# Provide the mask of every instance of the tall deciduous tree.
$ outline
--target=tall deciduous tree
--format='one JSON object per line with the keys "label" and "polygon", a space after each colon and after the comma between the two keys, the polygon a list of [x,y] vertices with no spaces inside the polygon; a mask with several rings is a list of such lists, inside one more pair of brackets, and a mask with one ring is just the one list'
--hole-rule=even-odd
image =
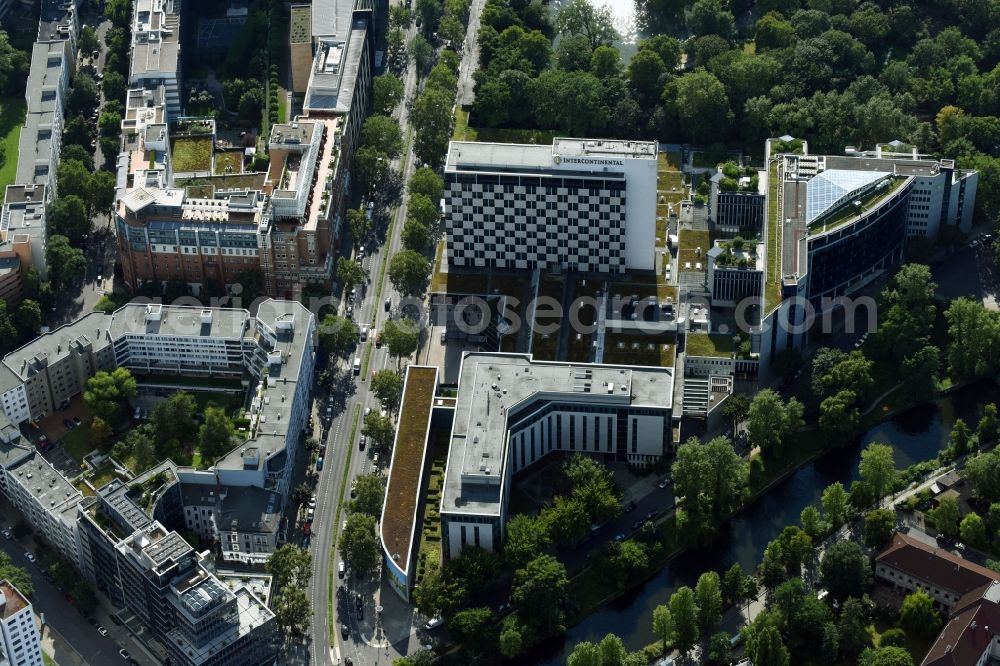
{"label": "tall deciduous tree", "polygon": [[880,500],[890,489],[895,478],[896,472],[892,448],[885,444],[877,443],[870,443],[862,452],[859,467],[859,473],[863,482],[870,486],[875,495],[876,499]]}
{"label": "tall deciduous tree", "polygon": [[407,320],[389,320],[384,323],[382,334],[383,341],[388,349],[390,355],[398,359],[405,358],[413,354],[416,350],[418,342],[418,331],[415,325]]}
{"label": "tall deciduous tree", "polygon": [[931,638],[937,634],[940,629],[942,622],[941,617],[934,607],[934,601],[932,597],[922,590],[917,590],[905,597],[900,610],[900,625],[905,629],[925,638]]}
{"label": "tall deciduous tree", "polygon": [[375,518],[365,513],[352,513],[348,519],[346,528],[342,531],[339,545],[339,549],[344,560],[355,573],[364,576],[376,569],[380,559],[380,549],[377,538]]}
{"label": "tall deciduous tree", "polygon": [[421,254],[412,250],[403,250],[395,254],[390,261],[388,272],[389,280],[395,288],[405,295],[421,293],[424,289],[431,270],[428,260]]}
{"label": "tall deciduous tree", "polygon": [[720,620],[722,613],[722,596],[719,575],[713,571],[703,573],[699,578],[695,588],[695,595],[698,606],[698,621],[703,633],[707,633]]}
{"label": "tall deciduous tree", "polygon": [[673,624],[674,647],[683,655],[690,651],[700,639],[700,633],[698,621],[698,611],[694,593],[690,587],[683,586],[671,595],[669,606]]}

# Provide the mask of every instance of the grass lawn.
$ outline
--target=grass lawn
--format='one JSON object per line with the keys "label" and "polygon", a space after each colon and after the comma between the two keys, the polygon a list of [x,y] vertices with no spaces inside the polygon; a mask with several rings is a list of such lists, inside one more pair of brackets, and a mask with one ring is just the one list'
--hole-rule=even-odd
{"label": "grass lawn", "polygon": [[670,152],[662,151],[658,153],[658,169],[662,171],[667,170],[680,171],[681,167],[681,152]]}
{"label": "grass lawn", "polygon": [[199,178],[185,178],[177,179],[175,182],[178,187],[205,186],[213,186],[220,189],[237,188],[260,188],[263,184],[265,175],[262,171],[261,173],[250,173],[222,175],[216,175],[211,177]]}
{"label": "grass lawn", "polygon": [[685,348],[687,356],[712,357],[716,357],[729,358],[734,350],[732,336],[727,335],[692,333],[688,333]]}
{"label": "grass lawn", "polygon": [[287,90],[279,85],[278,92],[278,98],[279,102],[278,109],[278,123],[283,124],[287,122],[288,103],[287,96]]}
{"label": "grass lawn", "polygon": [[468,294],[487,294],[487,288],[488,274],[480,270],[472,271],[465,269],[449,267],[449,271],[442,271],[444,258],[445,241],[441,240],[437,245],[435,252],[434,268],[431,276],[429,291],[433,293]]}
{"label": "grass lawn", "polygon": [[665,367],[674,367],[675,333],[653,334],[635,334],[615,333],[608,331],[606,335],[603,362],[608,364]]}
{"label": "grass lawn", "polygon": [[767,208],[766,268],[764,278],[765,282],[764,295],[764,308],[763,312],[765,316],[781,302],[781,226],[779,218],[778,185],[778,162],[774,161],[769,168]]}
{"label": "grass lawn", "polygon": [[171,141],[171,152],[174,170],[176,172],[210,171],[212,167],[212,140],[210,136],[202,137],[178,138]]}
{"label": "grass lawn", "polygon": [[23,97],[19,97],[13,100],[5,100],[0,108],[0,139],[5,147],[6,161],[0,168],[0,192],[8,185],[14,183],[18,163],[19,137],[24,122],[26,110],[26,103]]}
{"label": "grass lawn", "polygon": [[97,448],[91,441],[90,426],[90,421],[86,421],[81,426],[68,431],[62,438],[64,448],[68,454],[81,464],[83,463],[84,456]]}
{"label": "grass lawn", "polygon": [[[698,263],[702,263],[703,267],[707,265],[706,253],[712,248],[712,237],[709,231],[703,230],[681,229],[679,237],[678,263],[680,271],[687,270],[697,270],[693,267]],[[690,263],[692,267],[688,269],[683,268],[685,263]],[[697,252],[700,247],[700,254]]]}
{"label": "grass lawn", "polygon": [[232,150],[230,151],[218,151],[215,155],[215,159],[214,174],[227,174],[227,168],[231,169],[228,173],[239,174],[242,172],[243,158],[243,154],[242,150]]}
{"label": "grass lawn", "polygon": [[91,475],[87,477],[91,484],[98,489],[114,479],[118,478],[112,465],[108,464],[101,468]]}
{"label": "grass lawn", "polygon": [[43,652],[43,661],[45,666],[58,666],[58,663],[53,659]]}

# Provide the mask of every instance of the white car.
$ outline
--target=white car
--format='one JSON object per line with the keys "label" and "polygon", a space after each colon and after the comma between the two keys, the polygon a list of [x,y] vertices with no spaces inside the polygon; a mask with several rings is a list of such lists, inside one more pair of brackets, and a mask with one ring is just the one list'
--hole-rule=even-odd
{"label": "white car", "polygon": [[428,621],[425,625],[425,630],[432,630],[443,624],[444,620],[441,616],[436,616]]}
{"label": "white car", "polygon": [[7,529],[3,529],[0,533],[1,535],[2,533],[3,538],[8,540],[12,539],[12,533]]}
{"label": "white car", "polygon": [[36,557],[30,552],[25,552],[25,557],[28,561],[32,563],[36,562]]}

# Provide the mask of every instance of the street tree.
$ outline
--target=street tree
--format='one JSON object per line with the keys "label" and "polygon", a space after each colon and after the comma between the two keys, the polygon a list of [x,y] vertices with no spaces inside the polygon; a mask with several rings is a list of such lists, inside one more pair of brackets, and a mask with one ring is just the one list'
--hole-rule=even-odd
{"label": "street tree", "polygon": [[890,489],[896,474],[893,450],[888,445],[879,443],[871,443],[862,451],[859,466],[859,473],[862,481],[870,486],[875,496],[876,500],[880,500]]}
{"label": "street tree", "polygon": [[578,499],[564,495],[557,495],[551,506],[547,507],[542,511],[540,519],[546,526],[553,542],[561,546],[569,546],[576,543],[586,535],[591,523],[587,506]]}
{"label": "street tree", "polygon": [[454,94],[450,91],[435,87],[426,88],[414,104],[411,114],[411,121],[416,133],[413,146],[414,153],[422,163],[436,167],[445,155],[452,131],[452,108],[454,101]]}
{"label": "street tree", "polygon": [[307,585],[310,577],[312,558],[310,551],[301,549],[289,542],[281,545],[270,554],[265,562],[265,569],[272,577],[274,588],[279,589],[287,587],[303,586]]}
{"label": "street tree", "polygon": [[950,436],[950,445],[955,453],[960,455],[968,452],[970,446],[971,434],[969,428],[963,419],[959,418],[954,423]]}
{"label": "street tree", "polygon": [[735,453],[729,441],[724,438],[715,438],[705,445],[693,438],[679,447],[672,471],[677,496],[683,499],[683,508],[692,521],[692,527],[701,539],[713,533],[720,521],[739,506],[748,492],[747,484],[749,472],[747,464]]}
{"label": "street tree", "polygon": [[372,115],[365,120],[361,131],[361,144],[373,149],[390,159],[399,158],[403,145],[402,132],[398,121],[385,115]]}
{"label": "street tree", "polygon": [[653,629],[653,634],[662,642],[662,656],[666,656],[668,643],[671,641],[673,634],[673,622],[670,610],[667,605],[661,604],[654,608],[652,617]]}
{"label": "street tree", "polygon": [[859,428],[860,422],[860,411],[857,406],[857,397],[853,391],[844,389],[831,396],[827,397],[820,402],[818,424],[820,429],[829,436],[832,442],[843,442],[852,440]]}
{"label": "street tree", "polygon": [[376,533],[376,522],[373,516],[363,513],[352,513],[347,520],[347,525],[342,532],[339,547],[340,552],[344,560],[356,574],[364,576],[374,571],[378,566],[380,559],[380,549]]}
{"label": "street tree", "polygon": [[758,392],[751,402],[747,419],[750,440],[754,446],[759,446],[766,457],[777,459],[781,457],[790,438],[804,423],[803,418],[804,408],[794,397],[785,404],[774,390],[765,389]]}
{"label": "street tree", "polygon": [[395,435],[395,428],[391,420],[388,416],[383,416],[374,410],[366,416],[365,415],[362,430],[362,434],[369,439],[373,448],[382,453],[383,456],[389,454],[392,446]]}
{"label": "street tree", "polygon": [[515,571],[513,581],[511,599],[520,616],[528,619],[537,630],[542,632],[551,631],[562,626],[563,614],[560,604],[566,594],[568,583],[565,566],[551,555],[542,554],[529,562],[522,568]]}
{"label": "street tree", "polygon": [[956,497],[942,497],[938,502],[938,506],[928,512],[928,516],[939,533],[953,538],[959,534],[959,524],[961,517],[960,509]]}
{"label": "street tree", "polygon": [[415,325],[408,320],[395,319],[386,321],[383,326],[382,337],[390,355],[398,359],[409,357],[416,351],[419,339],[419,332]]}
{"label": "street tree", "polygon": [[286,587],[277,592],[271,604],[277,624],[282,630],[284,639],[292,641],[299,640],[306,635],[313,615],[313,609],[312,604],[306,592],[306,586],[301,587]]}
{"label": "street tree", "polygon": [[69,243],[75,247],[81,246],[84,241],[84,237],[92,231],[91,219],[87,211],[85,199],[75,194],[61,194],[49,207],[48,217],[51,233],[62,235],[69,239]]}
{"label": "street tree", "polygon": [[372,231],[373,225],[372,221],[368,216],[365,210],[359,208],[357,209],[348,209],[346,214],[348,226],[355,244],[362,244],[365,242]]}
{"label": "street tree", "polygon": [[371,381],[370,388],[372,392],[379,401],[383,408],[391,412],[398,411],[404,383],[400,374],[390,369],[384,369],[376,372]]}
{"label": "street tree", "polygon": [[[373,113],[390,116],[403,97],[404,93],[404,87],[402,81],[392,73],[387,73],[373,78],[372,85]],[[392,9],[402,8],[402,6],[393,6]]]}
{"label": "street tree", "polygon": [[858,544],[848,541],[838,541],[826,549],[820,564],[820,579],[822,585],[833,599],[840,601],[852,596],[859,598],[866,592],[871,583],[872,577],[869,561]]}
{"label": "street tree", "polygon": [[492,622],[493,616],[491,609],[484,607],[475,607],[459,611],[448,622],[448,630],[458,643],[462,644],[474,652],[478,652],[485,649],[482,639],[487,633],[488,627]]}
{"label": "street tree", "polygon": [[34,596],[34,586],[31,574],[30,575],[26,569],[16,566],[6,551],[0,551],[0,580],[6,580],[14,586],[25,596],[30,598]]}
{"label": "street tree", "polygon": [[765,625],[747,644],[747,654],[755,666],[789,666],[790,656],[787,648],[784,644],[777,628],[772,625]]}
{"label": "street tree", "polygon": [[698,622],[703,634],[708,633],[714,625],[718,622],[722,615],[722,596],[719,575],[713,571],[702,573],[695,586],[695,595],[698,608]]}
{"label": "street tree", "polygon": [[292,499],[294,503],[300,506],[304,506],[310,501],[312,494],[312,488],[307,482],[303,482],[296,486],[292,494]]}
{"label": "street tree", "polygon": [[53,289],[60,291],[70,289],[79,283],[85,273],[87,264],[85,256],[80,248],[71,246],[69,239],[63,235],[53,235],[49,237],[46,249],[46,261],[50,269],[50,279],[52,283]]}
{"label": "street tree", "polygon": [[507,521],[507,536],[504,542],[504,556],[510,564],[512,569],[521,568],[544,552],[549,547],[551,540],[546,523],[541,518],[518,513]]}
{"label": "street tree", "polygon": [[864,539],[865,545],[871,548],[880,549],[889,541],[895,529],[896,518],[895,514],[891,509],[873,509],[864,515]]}
{"label": "street tree", "polygon": [[835,482],[826,487],[822,495],[821,502],[823,507],[825,520],[829,523],[831,528],[836,529],[840,527],[846,519],[848,497],[843,485],[839,482]]}
{"label": "street tree", "polygon": [[941,628],[942,622],[940,614],[935,610],[933,598],[922,590],[917,590],[905,597],[900,609],[900,626],[909,631],[923,638],[928,639],[934,637]]}
{"label": "street tree", "polygon": [[423,292],[431,269],[429,262],[422,254],[412,250],[405,249],[396,253],[390,261],[388,272],[389,279],[395,289],[405,295],[418,294]]}
{"label": "street tree", "polygon": [[683,586],[671,595],[669,603],[671,616],[673,621],[673,629],[674,647],[683,655],[687,654],[700,639],[701,634],[698,621],[698,611],[694,591],[689,587]]}
{"label": "street tree", "polygon": [[351,320],[329,312],[323,319],[318,331],[318,336],[321,349],[326,353],[341,356],[345,356],[355,349],[360,339],[360,332],[358,326]]}
{"label": "street tree", "polygon": [[995,443],[1000,435],[1000,421],[998,421],[997,408],[994,403],[987,403],[984,408],[983,415],[980,420],[977,429],[977,437],[980,445],[983,446]]}
{"label": "street tree", "polygon": [[407,211],[409,219],[417,221],[429,230],[436,228],[440,217],[440,210],[439,203],[433,200],[425,194],[417,193],[415,194],[411,193]]}
{"label": "street tree", "polygon": [[385,480],[381,475],[372,473],[359,476],[354,483],[354,497],[350,502],[349,507],[352,512],[368,514],[377,520],[381,517],[385,492]]}
{"label": "street tree", "polygon": [[740,422],[746,419],[749,413],[751,401],[749,396],[744,393],[733,393],[724,403],[722,409],[722,414],[728,421],[734,432]]}
{"label": "street tree", "polygon": [[352,287],[363,282],[365,277],[364,269],[360,262],[342,256],[338,259],[337,270],[337,278],[343,285],[345,292],[349,291]]}
{"label": "street tree", "polygon": [[444,187],[443,180],[431,167],[421,167],[416,170],[410,178],[408,185],[411,196],[419,194],[427,196],[432,202],[436,202],[443,198],[444,192]]}
{"label": "street tree", "polygon": [[430,240],[430,232],[426,226],[411,216],[405,222],[401,234],[401,240],[405,249],[421,252],[426,248]]}
{"label": "street tree", "polygon": [[829,528],[829,524],[824,520],[819,511],[815,506],[809,505],[800,512],[800,521],[802,528],[809,537],[815,540],[825,534]]}

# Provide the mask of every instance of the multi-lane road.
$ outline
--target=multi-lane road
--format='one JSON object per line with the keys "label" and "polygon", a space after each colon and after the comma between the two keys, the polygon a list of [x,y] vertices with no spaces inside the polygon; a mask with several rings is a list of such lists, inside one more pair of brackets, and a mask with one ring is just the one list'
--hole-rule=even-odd
{"label": "multi-lane road", "polygon": [[[363,298],[355,307],[354,318],[357,324],[371,328],[368,340],[359,347],[358,356],[364,359],[367,346],[369,355],[367,370],[354,378],[354,391],[343,403],[344,407],[332,420],[326,440],[324,467],[319,479],[311,545],[313,556],[313,574],[309,592],[313,609],[311,640],[311,664],[342,664],[349,657],[356,666],[376,664],[385,648],[372,645],[375,581],[356,580],[352,574],[341,580],[337,574],[338,553],[333,550],[344,520],[350,485],[355,478],[373,470],[369,450],[359,451],[358,442],[365,407],[379,408],[369,389],[370,377],[375,370],[396,366],[385,349],[375,347],[374,339],[388,315],[382,303],[388,298],[397,304],[399,299],[382,268],[400,247],[400,234],[406,215],[408,195],[404,190],[402,199],[392,213],[391,230],[382,246],[369,253],[362,261],[368,279]],[[397,110],[397,117],[406,137],[410,127],[406,100],[412,99],[417,83],[415,68],[411,65],[407,70],[404,82],[404,101]],[[397,162],[405,182],[415,169],[410,140],[405,153]],[[363,590],[364,621],[358,622],[353,599],[356,590]],[[341,585],[351,595],[338,605],[337,589]],[[341,361],[342,372],[349,372],[353,358]],[[342,624],[348,625],[348,638],[344,640],[341,634]],[[331,623],[335,629],[332,636],[329,631]],[[343,470],[349,465],[346,476]]]}

